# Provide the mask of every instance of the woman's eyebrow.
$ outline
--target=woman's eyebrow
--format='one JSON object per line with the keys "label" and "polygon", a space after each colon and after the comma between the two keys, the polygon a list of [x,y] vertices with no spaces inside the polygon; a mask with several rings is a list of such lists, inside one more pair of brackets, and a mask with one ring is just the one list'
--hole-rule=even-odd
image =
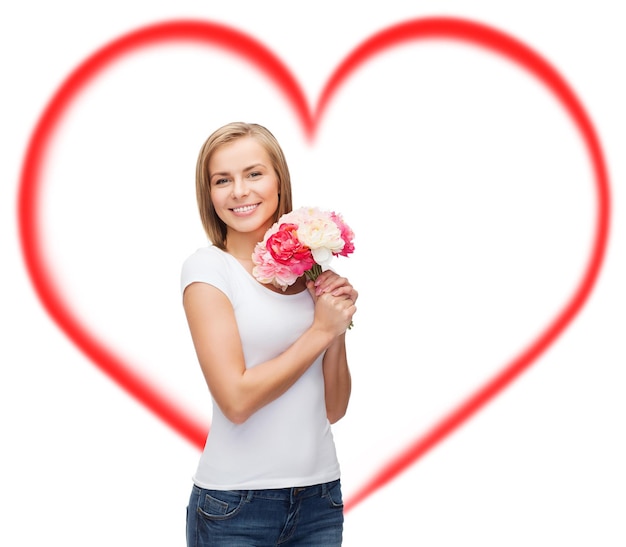
{"label": "woman's eyebrow", "polygon": [[265,165],[261,163],[256,163],[246,168],[245,167],[244,171],[249,171],[256,168],[261,167],[265,167]]}

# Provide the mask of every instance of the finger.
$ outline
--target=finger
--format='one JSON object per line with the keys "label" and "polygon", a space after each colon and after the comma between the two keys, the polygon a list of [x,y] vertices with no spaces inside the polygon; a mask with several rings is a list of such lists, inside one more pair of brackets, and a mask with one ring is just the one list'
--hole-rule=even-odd
{"label": "finger", "polygon": [[330,293],[333,296],[341,297],[349,299],[355,303],[358,298],[358,292],[350,285],[346,285],[336,289]]}
{"label": "finger", "polygon": [[330,278],[334,276],[337,276],[336,272],[335,272],[331,270],[326,270],[319,274],[315,281],[316,286],[317,286],[324,283]]}
{"label": "finger", "polygon": [[306,287],[314,301],[316,301],[317,297],[316,292],[316,288],[313,281],[309,279],[306,283]]}
{"label": "finger", "polygon": [[358,296],[357,292],[351,285],[347,284],[336,288],[330,292],[331,295],[336,296],[344,295],[349,297],[355,301]]}
{"label": "finger", "polygon": [[335,274],[334,276],[330,276],[323,278],[320,283],[316,283],[317,290],[320,292],[332,292],[340,287],[345,285],[349,285],[347,279],[339,276]]}

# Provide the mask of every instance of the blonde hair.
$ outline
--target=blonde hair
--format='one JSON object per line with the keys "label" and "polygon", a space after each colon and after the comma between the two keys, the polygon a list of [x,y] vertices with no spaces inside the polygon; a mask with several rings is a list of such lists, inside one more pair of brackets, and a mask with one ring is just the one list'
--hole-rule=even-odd
{"label": "blonde hair", "polygon": [[225,224],[216,213],[210,195],[211,190],[208,166],[212,155],[219,147],[244,137],[251,137],[264,147],[270,158],[274,170],[278,179],[279,204],[274,216],[274,223],[282,214],[292,211],[292,196],[290,174],[284,154],[278,142],[271,132],[261,125],[241,122],[233,122],[219,128],[210,135],[201,148],[196,165],[196,195],[198,207],[202,224],[208,237],[214,245],[225,251],[227,229]]}

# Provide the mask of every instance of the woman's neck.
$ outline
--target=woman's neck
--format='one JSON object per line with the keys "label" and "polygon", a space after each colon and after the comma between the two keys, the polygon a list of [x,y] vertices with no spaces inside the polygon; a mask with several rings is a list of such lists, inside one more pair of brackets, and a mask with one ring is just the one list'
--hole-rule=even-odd
{"label": "woman's neck", "polygon": [[262,240],[263,234],[259,239],[256,234],[248,233],[244,234],[240,233],[229,233],[225,243],[226,251],[239,260],[251,260],[254,249],[258,241]]}

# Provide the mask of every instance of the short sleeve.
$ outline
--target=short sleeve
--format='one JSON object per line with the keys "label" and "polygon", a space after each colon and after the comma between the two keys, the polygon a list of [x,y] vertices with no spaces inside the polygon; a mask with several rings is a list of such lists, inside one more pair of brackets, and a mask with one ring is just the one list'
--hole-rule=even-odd
{"label": "short sleeve", "polygon": [[192,283],[197,282],[201,282],[209,284],[216,287],[224,293],[232,300],[232,293],[230,279],[228,272],[228,264],[226,258],[220,250],[211,246],[199,249],[185,260],[182,267],[181,276],[181,294],[185,292],[186,287]]}

